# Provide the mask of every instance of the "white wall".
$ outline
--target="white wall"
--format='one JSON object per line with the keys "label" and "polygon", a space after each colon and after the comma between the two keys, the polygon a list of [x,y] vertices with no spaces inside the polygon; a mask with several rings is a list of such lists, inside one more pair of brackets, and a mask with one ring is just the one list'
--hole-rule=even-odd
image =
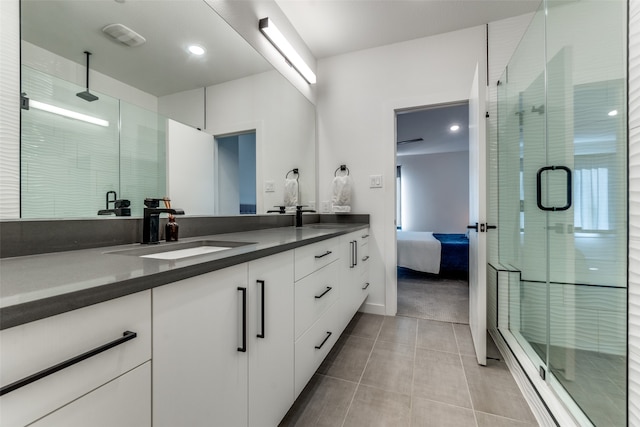
{"label": "white wall", "polygon": [[184,124],[189,125],[195,128],[205,129],[205,88],[198,88],[191,90],[164,96],[158,98],[158,113]]}
{"label": "white wall", "polygon": [[[341,164],[347,164],[354,182],[352,212],[370,214],[373,241],[370,242],[371,270],[371,292],[364,309],[370,312],[392,315],[396,313],[396,275],[395,212],[395,110],[400,109],[468,99],[476,63],[485,68],[485,26],[463,30],[322,59],[318,63],[317,106],[318,111],[319,165],[319,200],[330,200],[330,186],[334,171]],[[384,187],[380,189],[369,189],[369,175],[382,174]]]}
{"label": "white wall", "polygon": [[[287,172],[295,168],[299,169],[299,178],[301,199],[304,204],[315,203],[316,185],[316,142],[315,127],[316,113],[313,105],[275,70],[209,87],[208,86],[206,101],[206,132],[218,136],[222,136],[240,133],[252,130],[256,130],[256,149],[257,213],[264,213],[273,206],[283,204],[284,196],[284,182]],[[263,192],[264,181],[272,181],[275,185],[275,192]]]}
{"label": "white wall", "polygon": [[469,215],[469,155],[468,151],[404,156],[398,156],[397,163],[401,165],[402,201],[402,229],[409,231],[426,231],[450,233],[465,233]]}

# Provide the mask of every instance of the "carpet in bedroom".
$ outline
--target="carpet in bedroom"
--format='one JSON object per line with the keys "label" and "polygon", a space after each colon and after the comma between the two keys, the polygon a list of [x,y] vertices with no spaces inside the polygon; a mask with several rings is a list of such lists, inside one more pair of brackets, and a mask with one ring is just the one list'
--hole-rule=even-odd
{"label": "carpet in bedroom", "polygon": [[449,278],[436,275],[417,272],[408,269],[398,268],[398,304],[397,315],[402,316],[448,322],[469,324],[469,288],[467,279]]}

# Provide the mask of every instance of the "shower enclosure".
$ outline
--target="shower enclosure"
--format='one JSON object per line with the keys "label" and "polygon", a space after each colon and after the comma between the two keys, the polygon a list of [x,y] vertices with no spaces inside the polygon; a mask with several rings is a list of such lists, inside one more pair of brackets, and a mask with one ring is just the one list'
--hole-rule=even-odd
{"label": "shower enclosure", "polygon": [[498,307],[497,328],[527,372],[539,375],[555,400],[561,402],[580,425],[626,426],[627,318],[627,33],[627,4],[626,0],[574,1],[544,0],[498,83],[498,210],[499,222],[498,265],[492,271],[503,276],[497,281]]}

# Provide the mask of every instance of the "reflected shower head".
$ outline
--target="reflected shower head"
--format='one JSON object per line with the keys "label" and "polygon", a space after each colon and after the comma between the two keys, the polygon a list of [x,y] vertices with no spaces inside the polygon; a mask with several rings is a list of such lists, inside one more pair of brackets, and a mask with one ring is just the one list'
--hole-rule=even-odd
{"label": "reflected shower head", "polygon": [[91,102],[99,99],[99,97],[89,92],[89,90],[86,90],[75,94],[79,97],[89,102]]}
{"label": "reflected shower head", "polygon": [[81,98],[89,102],[91,102],[100,99],[95,95],[89,92],[89,57],[91,53],[87,51],[85,51],[86,59],[86,90],[78,93],[76,95]]}

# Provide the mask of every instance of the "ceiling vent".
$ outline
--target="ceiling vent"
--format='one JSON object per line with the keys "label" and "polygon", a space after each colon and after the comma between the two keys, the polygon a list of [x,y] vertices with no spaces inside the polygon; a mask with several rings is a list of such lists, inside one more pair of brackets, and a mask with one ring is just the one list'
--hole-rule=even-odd
{"label": "ceiling vent", "polygon": [[102,29],[103,32],[112,38],[116,41],[127,46],[134,47],[141,45],[146,42],[145,38],[136,32],[125,26],[121,24],[109,24]]}

